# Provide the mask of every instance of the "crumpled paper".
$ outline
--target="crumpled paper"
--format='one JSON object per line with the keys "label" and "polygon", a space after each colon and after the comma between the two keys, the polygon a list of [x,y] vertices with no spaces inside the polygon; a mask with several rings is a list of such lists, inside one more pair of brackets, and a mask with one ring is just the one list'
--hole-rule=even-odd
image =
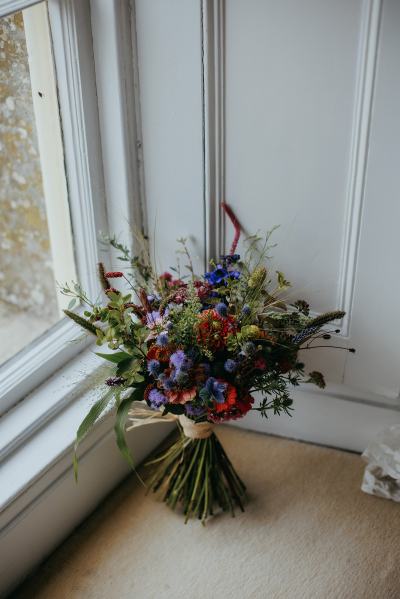
{"label": "crumpled paper", "polygon": [[362,455],[363,459],[368,462],[361,487],[362,491],[370,494],[400,502],[400,425],[393,425],[384,429],[378,434],[376,438],[366,449]]}

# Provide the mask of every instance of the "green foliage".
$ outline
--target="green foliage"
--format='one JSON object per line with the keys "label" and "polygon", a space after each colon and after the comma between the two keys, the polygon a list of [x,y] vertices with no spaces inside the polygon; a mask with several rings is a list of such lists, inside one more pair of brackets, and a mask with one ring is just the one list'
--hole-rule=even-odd
{"label": "green foliage", "polygon": [[73,463],[75,479],[77,482],[78,474],[78,464],[77,451],[80,444],[97,421],[112,399],[114,395],[114,390],[109,390],[105,395],[94,404],[80,425],[77,432],[74,447]]}
{"label": "green foliage", "polygon": [[75,313],[69,310],[64,310],[65,315],[68,317],[85,330],[96,336],[97,334],[98,329],[89,321]]}

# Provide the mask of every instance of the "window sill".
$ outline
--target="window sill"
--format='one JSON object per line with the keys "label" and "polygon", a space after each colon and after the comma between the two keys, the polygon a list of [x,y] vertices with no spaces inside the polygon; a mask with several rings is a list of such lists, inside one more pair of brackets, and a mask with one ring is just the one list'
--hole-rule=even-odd
{"label": "window sill", "polygon": [[[9,589],[15,584],[55,547],[99,502],[128,473],[129,468],[118,452],[114,439],[112,410],[107,412],[84,441],[80,451],[79,485],[74,483],[71,459],[76,429],[90,406],[99,396],[107,365],[103,365],[92,349],[86,349],[2,418],[0,422],[0,436],[2,444],[2,465],[0,478],[0,552],[11,557],[5,589]],[[136,462],[142,461],[172,429],[174,425],[161,423],[139,429],[129,436],[128,442]],[[33,541],[24,547],[27,536]]]}

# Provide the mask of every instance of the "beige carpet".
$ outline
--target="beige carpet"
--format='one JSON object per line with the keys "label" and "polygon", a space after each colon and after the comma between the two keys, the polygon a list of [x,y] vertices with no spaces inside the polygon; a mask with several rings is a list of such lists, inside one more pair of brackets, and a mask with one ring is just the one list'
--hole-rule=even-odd
{"label": "beige carpet", "polygon": [[400,599],[400,505],[363,494],[359,489],[364,464],[357,455],[220,426],[219,436],[247,484],[251,498],[246,512],[233,519],[227,515],[216,516],[204,529],[197,521],[184,525],[179,515],[171,512],[153,496],[145,497],[143,490],[131,476],[52,556],[15,596],[46,599],[173,599],[279,599]]}

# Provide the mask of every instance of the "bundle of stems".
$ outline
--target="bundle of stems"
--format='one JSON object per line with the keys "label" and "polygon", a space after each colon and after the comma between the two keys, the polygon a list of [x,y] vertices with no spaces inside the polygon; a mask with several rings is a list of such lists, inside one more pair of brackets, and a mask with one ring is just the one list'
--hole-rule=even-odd
{"label": "bundle of stems", "polygon": [[180,426],[180,437],[167,449],[145,465],[155,467],[148,484],[148,489],[154,492],[164,491],[163,500],[174,510],[178,505],[182,506],[186,524],[191,517],[197,517],[204,524],[208,516],[213,516],[215,506],[219,507],[225,512],[230,512],[234,518],[236,505],[243,513],[246,496],[246,487],[237,474],[215,433],[204,439],[193,439],[186,437]]}

